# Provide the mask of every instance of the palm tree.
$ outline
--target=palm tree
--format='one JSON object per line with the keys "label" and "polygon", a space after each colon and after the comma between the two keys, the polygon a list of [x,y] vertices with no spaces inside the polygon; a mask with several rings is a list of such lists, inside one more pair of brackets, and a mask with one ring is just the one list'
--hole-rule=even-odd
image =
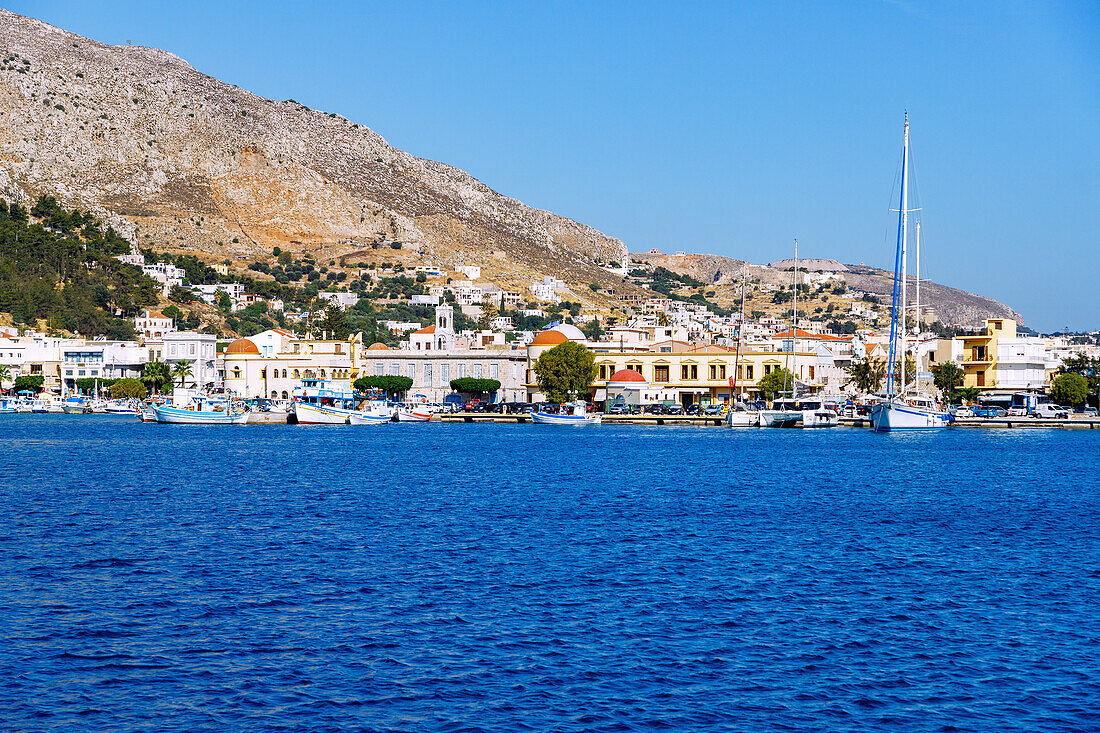
{"label": "palm tree", "polygon": [[172,368],[171,373],[172,378],[179,379],[180,387],[182,388],[185,380],[187,377],[191,377],[193,373],[192,369],[191,362],[185,360],[176,363]]}
{"label": "palm tree", "polygon": [[962,401],[968,404],[972,404],[976,402],[981,392],[977,387],[965,387],[957,391],[956,394]]}
{"label": "palm tree", "polygon": [[879,391],[885,376],[885,366],[882,361],[872,358],[864,358],[855,361],[844,370],[847,375],[844,385],[854,387],[860,394],[873,394]]}
{"label": "palm tree", "polygon": [[152,391],[159,393],[161,386],[170,382],[172,378],[169,366],[163,362],[157,361],[151,361],[144,366],[141,379],[142,382],[149,386]]}
{"label": "palm tree", "polygon": [[0,389],[4,388],[3,387],[3,382],[11,380],[11,371],[9,366],[4,364],[0,364]]}

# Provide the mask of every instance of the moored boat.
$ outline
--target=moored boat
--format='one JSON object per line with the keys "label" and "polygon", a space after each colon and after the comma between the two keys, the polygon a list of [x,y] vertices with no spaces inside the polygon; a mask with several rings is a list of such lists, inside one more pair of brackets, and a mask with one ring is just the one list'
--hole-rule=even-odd
{"label": "moored boat", "polygon": [[227,399],[215,399],[203,394],[190,394],[178,389],[171,405],[154,405],[153,409],[157,423],[178,424],[245,424],[248,414]]}
{"label": "moored boat", "polygon": [[531,413],[532,421],[537,424],[566,425],[580,425],[601,424],[602,416],[598,414],[591,414],[587,412],[587,405],[583,400],[562,405],[562,413],[550,413],[539,411]]}
{"label": "moored boat", "polygon": [[329,382],[319,379],[304,379],[301,386],[294,389],[294,413],[298,424],[349,424],[353,413],[357,413],[355,397],[353,393],[327,386]]}

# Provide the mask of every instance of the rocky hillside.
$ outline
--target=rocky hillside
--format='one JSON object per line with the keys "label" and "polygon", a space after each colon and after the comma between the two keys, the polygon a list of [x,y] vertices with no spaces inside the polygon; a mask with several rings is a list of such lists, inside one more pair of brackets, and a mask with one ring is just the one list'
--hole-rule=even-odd
{"label": "rocky hillside", "polygon": [[0,9],[0,196],[28,204],[40,194],[56,195],[63,205],[93,212],[139,242],[244,261],[272,251],[273,247],[325,258],[361,251],[372,242],[399,242],[405,251],[442,266],[491,260],[522,274],[573,274],[580,283],[603,277],[593,263],[625,260],[624,244],[576,221],[533,208],[495,192],[461,170],[394,149],[377,134],[338,115],[310,109],[292,100],[272,101],[200,73],[171,52],[135,46],[109,46]]}
{"label": "rocky hillside", "polygon": [[[631,253],[631,260],[651,267],[662,266],[677,273],[689,275],[698,280],[720,286],[735,286],[740,280],[743,270],[747,268],[749,278],[777,286],[790,286],[794,260],[784,260],[767,265],[757,265],[740,260],[708,254],[681,254]],[[989,298],[924,280],[922,284],[922,302],[927,305],[926,315],[952,326],[978,326],[987,318],[995,317],[1012,318],[1023,324],[1023,317],[1008,306]],[[882,302],[888,303],[892,292],[893,273],[860,265],[844,265],[834,260],[800,260],[800,270],[834,273],[840,276],[850,289],[880,296]]]}

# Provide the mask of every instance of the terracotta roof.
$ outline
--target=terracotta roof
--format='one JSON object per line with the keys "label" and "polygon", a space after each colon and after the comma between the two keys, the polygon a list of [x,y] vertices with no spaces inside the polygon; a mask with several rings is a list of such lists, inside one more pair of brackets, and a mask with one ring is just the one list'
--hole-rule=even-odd
{"label": "terracotta roof", "polygon": [[[793,337],[798,338],[838,341],[850,341],[852,337],[841,337],[828,334],[814,333],[807,332],[801,329],[794,329]],[[773,338],[792,338],[792,331],[789,330],[774,335]]]}
{"label": "terracotta roof", "polygon": [[389,350],[389,348],[386,344],[379,342],[375,342],[369,346],[367,350]]}
{"label": "terracotta roof", "polygon": [[258,347],[251,341],[245,338],[241,338],[232,342],[226,349],[225,354],[260,354]]}
{"label": "terracotta roof", "polygon": [[436,329],[435,324],[421,329],[416,331],[415,331],[413,335],[419,335],[434,334]]}

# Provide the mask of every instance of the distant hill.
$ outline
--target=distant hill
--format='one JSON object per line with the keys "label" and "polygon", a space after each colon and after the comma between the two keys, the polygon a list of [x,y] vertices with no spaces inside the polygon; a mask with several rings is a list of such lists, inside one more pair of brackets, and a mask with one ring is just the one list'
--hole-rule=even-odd
{"label": "distant hill", "polygon": [[[706,254],[681,254],[631,253],[631,260],[653,266],[660,266],[705,282],[720,285],[733,285],[740,280],[742,272],[747,268],[748,276],[774,285],[789,285],[794,261],[784,260],[767,265],[758,265],[731,258]],[[1006,305],[987,297],[927,281],[922,281],[922,300],[938,320],[947,325],[960,326],[980,325],[985,318],[1012,318],[1023,324],[1022,316]],[[880,296],[887,303],[892,293],[893,273],[861,265],[844,265],[835,260],[800,260],[799,267],[807,271],[833,272],[841,277],[849,288]]]}

